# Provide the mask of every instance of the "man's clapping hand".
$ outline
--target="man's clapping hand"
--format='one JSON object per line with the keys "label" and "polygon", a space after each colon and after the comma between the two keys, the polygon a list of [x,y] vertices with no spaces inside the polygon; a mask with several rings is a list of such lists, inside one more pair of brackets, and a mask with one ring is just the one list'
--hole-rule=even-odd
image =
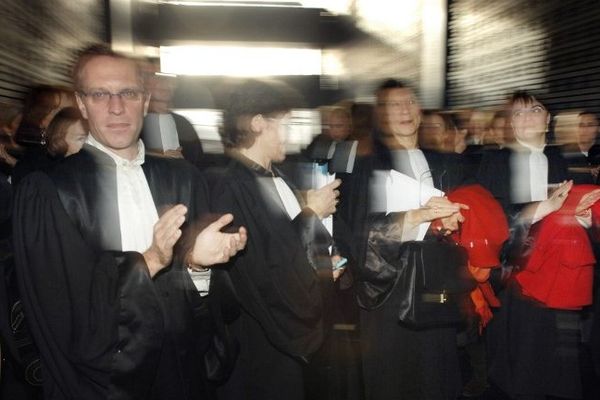
{"label": "man's clapping hand", "polygon": [[234,255],[245,247],[247,240],[247,232],[244,227],[240,227],[237,232],[231,233],[220,232],[222,229],[233,221],[233,214],[225,214],[202,230],[196,237],[193,248],[188,258],[188,262],[193,265],[206,268],[215,264],[225,263]]}

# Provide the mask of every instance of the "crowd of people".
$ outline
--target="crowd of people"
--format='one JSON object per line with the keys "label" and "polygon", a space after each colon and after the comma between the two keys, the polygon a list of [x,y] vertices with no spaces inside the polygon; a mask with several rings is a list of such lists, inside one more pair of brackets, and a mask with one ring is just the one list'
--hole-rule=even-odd
{"label": "crowd of people", "polygon": [[[383,80],[374,92],[375,104],[345,102],[322,108],[323,131],[304,152],[286,161],[286,142],[297,93],[278,81],[249,79],[233,87],[224,109],[220,133],[225,152],[222,163],[207,163],[191,124],[170,110],[173,82],[147,71],[139,61],[98,44],[82,51],[73,70],[73,88],[36,87],[22,107],[0,104],[1,262],[0,302],[1,394],[6,399],[299,399],[433,400],[483,397],[514,399],[597,398],[600,394],[600,293],[597,289],[596,254],[600,254],[600,209],[598,117],[585,109],[551,116],[542,96],[518,90],[497,110],[422,110],[414,88],[397,79]],[[330,148],[356,140],[348,169],[311,188],[296,179],[300,164],[328,164],[311,156],[320,147]],[[150,130],[148,113],[166,115],[182,148],[160,152],[145,146],[143,132]],[[339,343],[349,334],[358,341],[357,347]]]}

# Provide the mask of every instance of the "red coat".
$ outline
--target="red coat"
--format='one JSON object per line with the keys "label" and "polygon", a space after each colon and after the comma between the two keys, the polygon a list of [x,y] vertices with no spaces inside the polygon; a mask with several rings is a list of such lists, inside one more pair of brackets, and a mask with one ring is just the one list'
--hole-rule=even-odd
{"label": "red coat", "polygon": [[[593,185],[578,185],[573,187],[561,209],[549,215],[532,227],[533,244],[531,253],[524,268],[516,275],[516,279],[522,288],[524,294],[542,303],[550,308],[565,309],[578,309],[592,303],[592,289],[595,258],[586,230],[577,221],[575,217],[575,209],[583,195],[600,187]],[[593,219],[597,219],[599,209],[597,203],[592,207]]]}
{"label": "red coat", "polygon": [[455,232],[452,236],[455,241],[466,249],[469,257],[469,271],[480,284],[471,294],[471,298],[480,317],[480,329],[486,326],[492,316],[489,306],[499,307],[500,303],[488,281],[490,270],[499,266],[500,262],[498,257],[502,246],[509,236],[508,224],[501,206],[488,191],[479,185],[470,185],[459,188],[448,194],[448,200],[468,205],[470,209],[461,211],[465,219],[461,226],[459,231]]}

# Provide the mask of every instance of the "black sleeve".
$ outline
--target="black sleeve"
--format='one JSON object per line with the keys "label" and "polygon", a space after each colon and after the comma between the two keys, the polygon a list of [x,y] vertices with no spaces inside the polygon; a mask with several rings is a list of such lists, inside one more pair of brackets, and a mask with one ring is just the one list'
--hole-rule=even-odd
{"label": "black sleeve", "polygon": [[328,273],[331,280],[332,267],[329,255],[329,246],[333,245],[333,239],[317,215],[309,208],[305,208],[291,221],[298,235],[305,250],[307,258],[313,268],[323,272],[326,277]]}
{"label": "black sleeve", "polygon": [[99,254],[90,249],[66,214],[51,180],[43,173],[34,173],[21,182],[16,194],[13,221],[16,270],[19,290],[28,324],[39,350],[46,379],[45,385],[69,398],[104,399],[108,392],[138,396],[147,391],[155,370],[162,340],[163,322],[159,304],[143,257],[138,253],[105,252]]}
{"label": "black sleeve", "polygon": [[11,212],[12,206],[12,189],[7,177],[0,173],[0,226],[2,226],[6,221],[10,219]]}
{"label": "black sleeve", "polygon": [[217,212],[229,212],[233,214],[236,226],[244,225],[248,232],[248,242],[246,248],[241,252],[227,265],[226,270],[235,291],[235,296],[241,307],[259,322],[273,345],[289,355],[304,359],[319,348],[322,338],[322,302],[316,274],[307,257],[304,247],[296,229],[289,220],[273,220],[265,210],[266,203],[261,203],[258,197],[258,190],[254,191],[248,183],[226,181],[215,186],[211,200],[213,209]]}

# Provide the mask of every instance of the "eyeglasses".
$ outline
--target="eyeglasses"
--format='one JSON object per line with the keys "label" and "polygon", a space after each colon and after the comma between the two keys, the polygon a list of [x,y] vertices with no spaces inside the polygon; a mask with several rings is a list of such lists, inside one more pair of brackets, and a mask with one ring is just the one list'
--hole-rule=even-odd
{"label": "eyeglasses", "polygon": [[141,99],[145,93],[143,90],[131,89],[124,89],[116,93],[112,93],[108,91],[103,90],[83,91],[79,91],[79,95],[89,98],[93,103],[100,104],[108,103],[113,96],[117,96],[124,101],[137,101]]}
{"label": "eyeglasses", "polygon": [[546,112],[546,110],[543,106],[539,105],[535,105],[537,106],[534,106],[529,109],[524,109],[514,110],[512,114],[513,118],[520,118],[524,117],[526,113],[531,113],[535,115],[539,115]]}

